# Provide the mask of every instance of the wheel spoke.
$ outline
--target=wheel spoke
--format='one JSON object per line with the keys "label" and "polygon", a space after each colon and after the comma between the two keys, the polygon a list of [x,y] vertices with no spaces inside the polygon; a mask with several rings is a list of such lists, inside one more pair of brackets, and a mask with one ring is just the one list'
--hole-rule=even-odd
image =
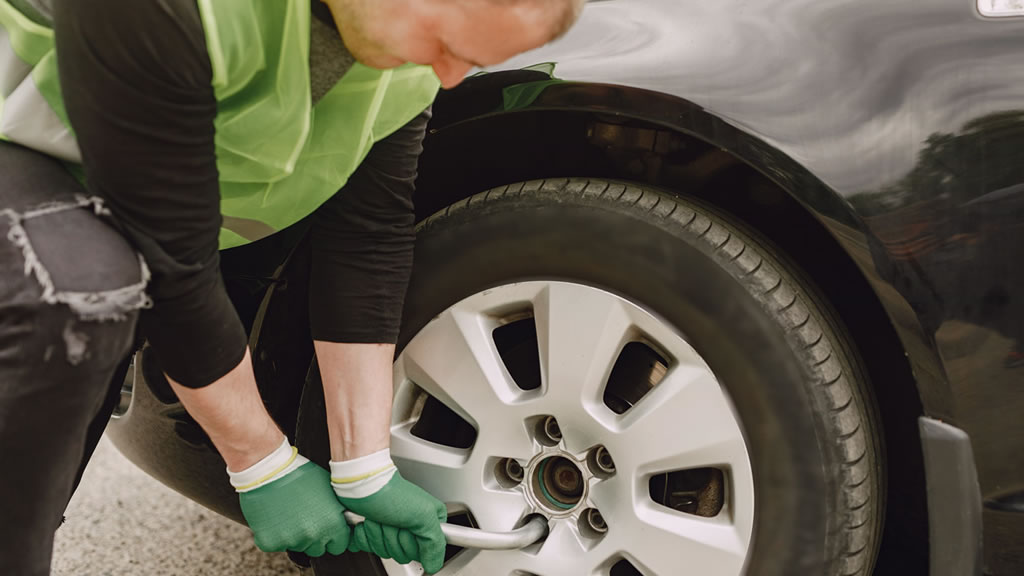
{"label": "wheel spoke", "polygon": [[528,512],[528,507],[521,493],[512,490],[484,488],[467,494],[462,499],[464,504],[471,513],[480,529],[495,531],[509,531],[515,528],[519,522]]}
{"label": "wheel spoke", "polygon": [[621,300],[615,296],[599,290],[562,283],[551,283],[536,297],[534,309],[544,389],[543,408],[556,417],[570,438],[573,426],[586,427],[592,425],[594,413],[607,411],[600,393],[626,340],[632,324]]}
{"label": "wheel spoke", "polygon": [[716,379],[705,367],[678,365],[671,370],[662,381],[625,414],[619,424],[619,433],[611,435],[607,444],[620,469],[633,470],[640,474],[717,465],[739,466],[747,463],[745,443],[729,403]]}
{"label": "wheel spoke", "polygon": [[492,530],[511,530],[526,513],[527,505],[520,493],[486,485],[482,479],[492,472],[484,469],[487,459],[467,458],[467,451],[434,444],[411,435],[409,424],[393,429],[391,443],[392,456],[403,476],[444,502],[452,510],[469,510],[481,528]]}
{"label": "wheel spoke", "polygon": [[619,526],[610,529],[607,538],[611,539],[609,546],[613,546],[644,574],[650,576],[680,573],[680,566],[686,566],[688,572],[711,576],[733,576],[741,572],[745,559],[747,547],[734,525],[718,520],[685,515],[662,508],[652,503],[639,505],[633,518],[620,519]]}
{"label": "wheel spoke", "polygon": [[[382,559],[382,563],[386,573],[389,576],[422,576],[424,572],[421,566],[416,562],[405,565],[401,565],[390,559]],[[447,572],[442,572],[439,574],[450,574]]]}
{"label": "wheel spoke", "polygon": [[[626,474],[618,474],[610,478],[593,484],[591,488],[590,499],[593,504],[602,514],[606,520],[610,530],[618,530],[622,528],[617,525],[617,518],[633,517],[637,498],[634,488],[633,478]],[[646,485],[640,489],[647,489]]]}
{"label": "wheel spoke", "polygon": [[410,432],[411,425],[403,425],[392,430],[391,441],[391,455],[403,476],[408,480],[417,484],[439,499],[447,503],[458,503],[467,491],[479,488],[480,484],[467,467],[468,451],[440,445],[413,436]]}
{"label": "wheel spoke", "polygon": [[[633,548],[638,551],[637,561],[640,569],[651,576],[670,574],[672,569],[679,566],[678,559],[683,559],[688,566],[701,567],[695,572],[709,576],[731,576],[740,574],[746,557],[746,547],[741,541],[735,529],[731,525],[697,521],[693,519],[673,518],[673,526],[655,527],[640,530],[636,535],[646,542],[648,552],[642,553],[639,548]],[[663,554],[667,550],[676,551],[676,557],[672,558],[673,554]]]}
{"label": "wheel spoke", "polygon": [[503,418],[487,425],[479,434],[473,449],[473,459],[492,457],[519,459],[524,465],[534,454],[534,444],[527,431],[523,420],[508,418]]}
{"label": "wheel spoke", "polygon": [[490,331],[479,314],[453,307],[426,326],[404,350],[400,360],[405,372],[405,376],[471,423],[479,430],[482,423],[498,414],[522,392],[511,383],[494,346]]}
{"label": "wheel spoke", "polygon": [[[738,574],[748,548],[750,527],[743,524],[740,519],[725,514],[711,518],[692,516],[660,506],[649,499],[646,484],[637,488],[629,477],[619,475],[593,485],[590,499],[608,520],[608,532],[605,538],[591,553],[603,559],[615,555],[624,555],[646,575],[679,573],[679,565],[693,566],[693,572],[700,574]],[[733,567],[716,572],[697,562],[706,557],[718,570],[717,561]],[[752,502],[744,501],[739,508],[752,512]],[[666,568],[676,562],[674,569]]]}
{"label": "wheel spoke", "polygon": [[558,521],[553,524],[550,532],[542,544],[538,553],[534,556],[527,556],[522,559],[520,564],[528,573],[540,576],[560,576],[566,574],[588,575],[593,574],[600,563],[601,554],[599,550],[586,551],[578,536],[565,521]]}
{"label": "wheel spoke", "polygon": [[509,576],[517,570],[519,560],[524,556],[520,551],[503,551],[466,549],[450,560],[438,574],[438,576]]}

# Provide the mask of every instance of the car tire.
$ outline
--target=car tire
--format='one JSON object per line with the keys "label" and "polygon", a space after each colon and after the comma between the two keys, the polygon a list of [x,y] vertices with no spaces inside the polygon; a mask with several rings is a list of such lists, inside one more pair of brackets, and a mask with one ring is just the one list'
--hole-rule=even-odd
{"label": "car tire", "polygon": [[[496,286],[535,279],[569,281],[599,288],[636,303],[679,331],[707,363],[728,394],[742,428],[751,463],[756,507],[745,573],[769,575],[820,574],[830,575],[870,575],[880,542],[885,490],[880,426],[862,365],[844,328],[811,281],[767,241],[737,219],[691,198],[647,187],[595,179],[555,179],[502,186],[459,201],[419,224],[415,265],[406,302],[399,350],[439,313],[464,298]],[[313,368],[299,420],[299,438],[324,461],[326,437],[319,377]],[[318,576],[384,573],[378,560],[363,554],[313,560]]]}

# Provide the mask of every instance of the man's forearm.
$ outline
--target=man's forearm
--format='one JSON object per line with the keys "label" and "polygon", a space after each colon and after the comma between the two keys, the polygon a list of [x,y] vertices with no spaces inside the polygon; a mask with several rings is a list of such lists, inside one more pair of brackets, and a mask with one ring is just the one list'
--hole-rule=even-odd
{"label": "man's forearm", "polygon": [[392,365],[395,348],[393,344],[338,343],[315,341],[315,347],[324,388],[332,461],[349,460],[377,452],[389,446],[392,394]]}
{"label": "man's forearm", "polygon": [[168,377],[172,387],[186,409],[208,434],[230,470],[240,471],[248,468],[275,450],[281,443],[283,435],[265,409],[256,385],[248,349],[242,362],[222,378],[203,388],[188,388],[178,384]]}

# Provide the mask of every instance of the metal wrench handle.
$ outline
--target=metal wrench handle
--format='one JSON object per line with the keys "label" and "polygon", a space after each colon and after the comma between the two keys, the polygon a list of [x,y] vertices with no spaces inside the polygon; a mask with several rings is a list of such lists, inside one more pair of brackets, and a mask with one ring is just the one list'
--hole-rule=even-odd
{"label": "metal wrench handle", "polygon": [[[545,519],[539,516],[533,518],[523,526],[508,532],[495,532],[445,523],[441,523],[441,528],[446,538],[448,544],[465,548],[500,550],[506,550],[519,549],[538,541],[546,535],[548,530],[548,525]],[[352,526],[361,523],[364,518],[350,511],[345,511],[344,515],[347,522]]]}

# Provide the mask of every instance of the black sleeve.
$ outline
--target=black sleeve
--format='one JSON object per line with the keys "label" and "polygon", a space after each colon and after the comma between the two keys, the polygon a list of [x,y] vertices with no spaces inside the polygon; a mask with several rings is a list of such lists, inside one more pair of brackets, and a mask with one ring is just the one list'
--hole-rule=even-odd
{"label": "black sleeve", "polygon": [[188,387],[202,387],[220,378],[242,361],[247,337],[226,293],[219,272],[218,236],[221,223],[219,186],[214,143],[215,98],[211,84],[212,72],[196,0],[55,0],[54,15],[60,77],[67,111],[79,143],[90,191],[104,198],[130,241],[143,254],[153,274],[149,290],[155,305],[141,316],[142,327],[164,369],[175,380]]}
{"label": "black sleeve", "polygon": [[404,300],[411,271],[415,239],[413,195],[418,163],[430,111],[427,110],[398,131],[376,144],[342,190],[321,206],[313,215],[312,240],[313,258],[310,301],[311,330],[315,340],[352,343],[396,343]]}

